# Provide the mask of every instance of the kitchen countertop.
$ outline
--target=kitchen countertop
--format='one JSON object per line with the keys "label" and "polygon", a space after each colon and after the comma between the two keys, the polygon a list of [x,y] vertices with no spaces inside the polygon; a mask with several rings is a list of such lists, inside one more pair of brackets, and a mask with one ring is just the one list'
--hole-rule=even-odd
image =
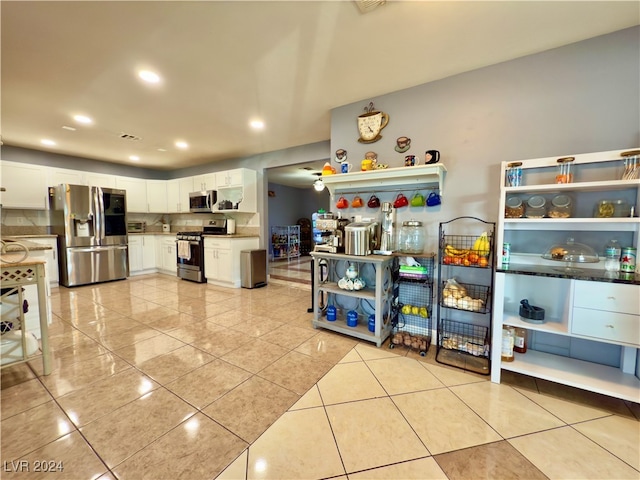
{"label": "kitchen countertop", "polygon": [[557,267],[545,265],[515,264],[512,263],[507,266],[502,268],[496,269],[497,272],[512,274],[516,274],[551,277],[600,282],[640,285],[640,274],[635,273],[613,272],[609,272],[600,269],[582,268],[574,268],[565,270],[561,263]]}
{"label": "kitchen countertop", "polygon": [[[50,250],[53,248],[51,246],[29,241],[25,238],[16,236],[8,237],[9,236],[4,236],[0,239],[5,242],[5,249],[7,253],[17,252],[21,252],[24,250],[22,248],[16,245],[12,245],[13,242],[18,242],[28,248],[29,251],[46,250]],[[40,237],[44,237],[36,235],[30,238]],[[51,236],[55,238],[55,235]]]}
{"label": "kitchen countertop", "polygon": [[16,267],[20,267],[33,266],[40,264],[45,264],[46,260],[43,258],[39,258],[28,256],[20,261],[24,254],[20,253],[10,253],[0,257],[0,268]]}
{"label": "kitchen countertop", "polygon": [[[203,233],[204,238],[205,237],[233,238],[254,238],[258,237],[259,239],[259,234],[223,234],[225,235],[217,234],[209,234]],[[129,236],[146,235],[157,235],[172,236],[176,236],[178,232],[137,232],[133,233],[128,233]],[[192,233],[197,233],[196,231]]]}
{"label": "kitchen countertop", "polygon": [[15,235],[5,236],[1,237],[4,239],[6,238],[15,239],[19,239],[40,238],[57,238],[57,235],[53,234],[18,234],[20,235]]}

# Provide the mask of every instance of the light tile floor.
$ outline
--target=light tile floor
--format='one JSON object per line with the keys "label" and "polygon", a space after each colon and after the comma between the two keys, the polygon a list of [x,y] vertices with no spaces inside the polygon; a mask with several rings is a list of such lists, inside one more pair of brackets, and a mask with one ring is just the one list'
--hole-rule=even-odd
{"label": "light tile floor", "polygon": [[[491,384],[487,378],[435,363],[433,346],[424,359],[411,350],[382,348],[311,327],[309,285],[295,280],[310,265],[303,259],[289,263],[294,280],[289,282],[282,264],[277,265],[280,274],[261,289],[228,289],[182,281],[165,275],[147,275],[99,285],[54,290],[52,301],[54,320],[50,330],[54,369],[52,375],[42,377],[40,361],[3,368],[1,397],[1,478],[138,479],[174,479],[333,478],[340,479],[599,478],[640,478],[640,405],[521,376],[507,375],[503,384]],[[56,473],[34,472],[44,459]]]}

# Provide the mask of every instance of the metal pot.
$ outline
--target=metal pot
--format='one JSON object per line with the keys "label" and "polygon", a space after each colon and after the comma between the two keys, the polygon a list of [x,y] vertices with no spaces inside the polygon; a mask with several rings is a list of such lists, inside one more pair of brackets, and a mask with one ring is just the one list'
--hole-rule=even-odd
{"label": "metal pot", "polygon": [[368,222],[356,222],[345,225],[345,254],[350,255],[364,256],[373,253],[371,252],[379,247],[379,224],[376,222],[366,223]]}

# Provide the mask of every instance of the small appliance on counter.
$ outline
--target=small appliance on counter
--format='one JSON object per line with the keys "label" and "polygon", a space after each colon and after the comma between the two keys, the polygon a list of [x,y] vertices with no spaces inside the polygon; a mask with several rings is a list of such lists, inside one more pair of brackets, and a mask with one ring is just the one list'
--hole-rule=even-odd
{"label": "small appliance on counter", "polygon": [[146,222],[142,221],[128,221],[127,224],[127,233],[144,233],[146,229]]}
{"label": "small appliance on counter", "polygon": [[333,218],[333,214],[323,214],[323,218],[317,218],[316,221],[315,230],[319,232],[323,243],[315,243],[314,251],[319,252],[340,253],[344,252],[345,248],[344,240],[345,234],[345,227],[349,224],[349,220],[340,218]]}
{"label": "small appliance on counter", "polygon": [[345,253],[348,255],[365,256],[371,254],[374,250],[378,250],[380,245],[380,237],[379,233],[380,225],[378,222],[355,222],[348,224],[345,228]]}
{"label": "small appliance on counter", "polygon": [[391,255],[396,250],[395,239],[395,210],[391,202],[384,202],[382,205],[382,216],[381,227],[380,244],[379,249],[374,250],[372,253],[384,255]]}
{"label": "small appliance on counter", "polygon": [[214,219],[209,221],[209,223],[203,227],[203,233],[209,235],[226,235],[228,232],[228,219],[224,215],[220,214],[214,214]]}

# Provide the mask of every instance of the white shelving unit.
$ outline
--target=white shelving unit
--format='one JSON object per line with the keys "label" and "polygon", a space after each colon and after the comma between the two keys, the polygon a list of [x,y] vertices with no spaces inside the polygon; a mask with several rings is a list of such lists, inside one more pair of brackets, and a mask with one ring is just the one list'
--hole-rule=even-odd
{"label": "white shelving unit", "polygon": [[[493,318],[491,380],[499,384],[502,370],[507,370],[635,402],[640,402],[640,358],[637,353],[640,343],[640,277],[638,273],[609,273],[604,271],[603,263],[570,265],[541,258],[543,251],[537,251],[531,245],[539,245],[549,238],[565,235],[590,246],[599,254],[603,253],[604,238],[625,238],[625,246],[640,247],[640,218],[636,217],[594,218],[594,209],[598,199],[623,199],[637,208],[640,204],[640,179],[621,180],[625,162],[621,155],[628,149],[575,155],[572,167],[575,183],[554,184],[558,157],[522,160],[523,179],[522,186],[512,187],[505,186],[508,162],[502,162],[500,208],[495,243],[499,250],[505,241],[511,243],[511,261],[505,265],[498,254],[494,286],[494,314]],[[526,203],[527,196],[543,195],[548,199],[557,194],[568,194],[574,201],[574,210],[571,218],[505,218],[506,198],[517,196]],[[525,354],[516,353],[514,362],[502,362],[500,349],[503,324],[527,329],[531,341]],[[518,312],[520,300],[525,298],[532,304],[545,309],[545,323],[536,324],[523,321]]]}
{"label": "white shelving unit", "polygon": [[[314,328],[323,328],[375,343],[379,348],[391,332],[392,326],[394,277],[393,270],[397,258],[393,256],[374,255],[360,256],[319,252],[311,252],[314,263],[315,277],[314,281],[313,304],[314,317],[313,322]],[[367,280],[367,285],[363,290],[351,291],[338,287],[338,282],[344,275],[349,265],[354,265],[363,279]],[[347,326],[346,318],[348,310],[355,310],[358,314],[357,326],[352,327]],[[326,317],[326,309],[328,305],[335,305],[338,311],[336,321],[329,321]],[[372,333],[368,328],[368,316],[375,314],[375,329]]]}

